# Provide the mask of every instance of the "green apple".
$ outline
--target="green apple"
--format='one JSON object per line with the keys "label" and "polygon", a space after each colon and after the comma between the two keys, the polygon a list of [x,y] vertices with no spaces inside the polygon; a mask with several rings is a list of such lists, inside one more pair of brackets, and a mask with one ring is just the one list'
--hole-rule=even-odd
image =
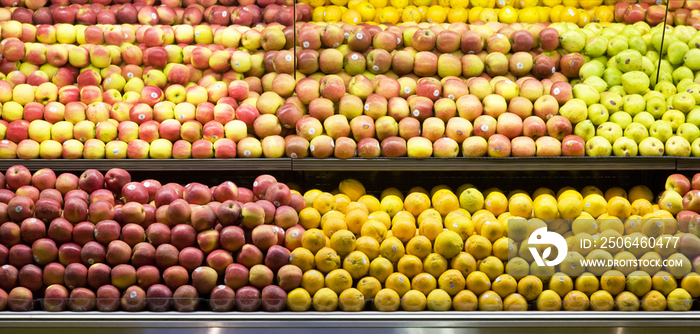
{"label": "green apple", "polygon": [[658,120],[651,124],[649,130],[650,136],[659,140],[663,143],[669,138],[673,135],[673,130],[670,122],[663,120]]}
{"label": "green apple", "polygon": [[683,63],[685,54],[689,49],[688,45],[684,41],[677,40],[671,43],[670,43],[667,56],[669,61],[672,65],[679,65]]}
{"label": "green apple", "polygon": [[648,130],[643,124],[639,123],[633,122],[626,127],[624,131],[624,136],[633,140],[638,144],[645,138],[649,137]]}
{"label": "green apple", "polygon": [[622,128],[618,124],[610,122],[605,122],[597,127],[596,136],[604,138],[610,142],[610,144],[614,143],[618,138],[622,137]]}
{"label": "green apple", "polygon": [[676,132],[678,136],[684,137],[687,141],[691,143],[693,142],[698,138],[700,138],[700,129],[695,125],[691,123],[682,123],[678,128]]}
{"label": "green apple", "polygon": [[646,102],[642,96],[638,94],[631,94],[625,96],[623,100],[624,106],[623,104],[623,109],[632,116],[635,116],[646,109]]}
{"label": "green apple", "polygon": [[623,107],[623,101],[622,97],[618,94],[614,92],[604,92],[600,94],[600,103],[611,113],[618,111]]}
{"label": "green apple", "polygon": [[673,100],[672,104],[673,108],[682,112],[687,113],[695,107],[696,102],[693,96],[689,93],[685,91],[681,91],[673,96]]}
{"label": "green apple", "polygon": [[653,50],[648,50],[644,57],[648,58],[653,64],[658,64],[659,58],[659,54],[657,51]]}
{"label": "green apple", "polygon": [[651,76],[656,70],[656,65],[649,58],[645,57],[643,57],[642,62],[642,67],[641,71],[645,73],[646,75]]}
{"label": "green apple", "polygon": [[603,123],[608,121],[609,117],[609,113],[607,108],[601,104],[594,104],[588,107],[588,120],[590,120],[594,126],[598,126]]}
{"label": "green apple", "polygon": [[586,54],[590,57],[595,58],[604,55],[607,49],[608,39],[603,36],[595,36],[589,39],[584,49]]}
{"label": "green apple", "polygon": [[700,138],[694,140],[691,145],[691,152],[693,157],[697,157],[700,156]]}
{"label": "green apple", "polygon": [[636,26],[632,25],[625,25],[620,34],[630,38],[634,36],[641,36],[642,34],[641,32]]}
{"label": "green apple", "polygon": [[678,85],[682,79],[687,78],[691,79],[691,82],[694,78],[694,74],[693,71],[689,69],[690,68],[684,66],[680,66],[673,71],[672,76],[675,84]]}
{"label": "green apple", "polygon": [[646,42],[643,37],[639,36],[633,36],[629,38],[628,43],[630,49],[633,49],[641,53],[641,54],[645,54],[647,51],[647,46]]}
{"label": "green apple", "polygon": [[572,91],[574,98],[583,100],[586,104],[586,106],[589,106],[599,102],[601,97],[599,92],[593,87],[583,83],[573,85]]}
{"label": "green apple", "polygon": [[663,114],[667,109],[666,102],[665,100],[659,97],[653,97],[647,100],[646,111],[650,113],[655,119],[660,119]]}
{"label": "green apple", "polygon": [[656,138],[652,137],[647,137],[641,141],[638,145],[638,151],[641,156],[663,156],[665,150],[664,145],[661,141]]}
{"label": "green apple", "polygon": [[647,75],[640,71],[633,71],[625,73],[621,76],[621,82],[623,87],[628,94],[642,94],[646,93],[649,89],[650,80]]}
{"label": "green apple", "polygon": [[620,85],[621,83],[621,77],[622,73],[619,69],[610,67],[605,69],[602,78],[607,84],[609,86],[613,86]]}
{"label": "green apple", "polygon": [[628,50],[629,46],[626,38],[618,35],[610,39],[610,42],[608,43],[607,54],[609,56],[615,56],[619,53],[625,50]]}
{"label": "green apple", "polygon": [[679,136],[672,136],[666,141],[665,146],[665,153],[670,156],[686,157],[690,156],[692,151],[690,143],[683,137]]}
{"label": "green apple", "polygon": [[586,44],[587,36],[581,30],[577,29],[578,30],[570,30],[566,32],[560,36],[560,46],[565,50],[570,53],[579,52],[583,50]]}
{"label": "green apple", "polygon": [[618,94],[621,96],[623,96],[627,95],[627,93],[624,88],[624,87],[620,85],[615,85],[617,86],[611,86],[608,90],[608,91],[617,93]]}
{"label": "green apple", "polygon": [[662,116],[662,120],[670,123],[673,131],[675,132],[680,126],[681,124],[685,123],[685,113],[684,115],[681,111],[674,109],[669,109],[669,110],[665,112]]}
{"label": "green apple", "polygon": [[585,141],[587,141],[595,136],[595,130],[596,128],[590,120],[586,120],[581,122],[575,125],[574,132],[575,135],[580,137]]}
{"label": "green apple", "polygon": [[613,144],[613,154],[616,156],[636,156],[638,152],[638,148],[637,143],[633,140],[629,138],[625,137],[619,137]]}
{"label": "green apple", "polygon": [[647,129],[648,129],[655,120],[654,116],[650,113],[645,111],[643,111],[634,116],[633,121],[633,122],[641,124]]}
{"label": "green apple", "polygon": [[690,112],[689,112],[686,118],[686,122],[689,123],[693,124],[699,127],[700,127],[700,107],[695,106]]}
{"label": "green apple", "polygon": [[567,118],[572,124],[576,124],[587,119],[588,114],[587,105],[583,100],[574,98],[566,102],[559,110],[559,114]]}
{"label": "green apple", "polygon": [[700,70],[700,49],[690,49],[684,56],[684,65],[689,68],[693,71],[697,71]]}
{"label": "green apple", "polygon": [[602,78],[594,76],[592,76],[587,78],[582,82],[594,88],[598,91],[598,92],[602,94],[603,92],[607,91],[608,85]]}
{"label": "green apple", "polygon": [[597,62],[591,62],[584,64],[579,70],[579,76],[584,80],[589,77],[593,76],[602,77],[605,69],[604,65],[601,64]]}
{"label": "green apple", "polygon": [[602,137],[598,136],[594,136],[594,137],[588,140],[585,145],[586,149],[586,156],[610,156],[612,152],[612,144],[606,139]]}
{"label": "green apple", "polygon": [[624,111],[619,111],[611,114],[609,120],[614,123],[619,125],[622,129],[625,129],[628,125],[632,123],[632,116],[628,113]]}
{"label": "green apple", "polygon": [[628,49],[620,52],[615,56],[615,60],[618,69],[624,73],[635,71],[640,71],[642,67],[642,54],[638,51],[634,49]]}

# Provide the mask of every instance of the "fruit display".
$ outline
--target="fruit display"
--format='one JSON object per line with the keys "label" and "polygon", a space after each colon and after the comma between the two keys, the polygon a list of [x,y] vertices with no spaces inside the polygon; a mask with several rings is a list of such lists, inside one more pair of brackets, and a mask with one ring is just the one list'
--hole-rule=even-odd
{"label": "fruit display", "polygon": [[[45,169],[32,173],[20,165],[9,168],[0,182],[0,309],[15,311],[38,309],[49,311],[221,311],[363,311],[433,311],[618,310],[689,311],[700,294],[698,219],[700,208],[700,176],[669,175],[658,198],[643,184],[627,190],[615,186],[604,192],[595,187],[550,189],[543,186],[529,193],[516,188],[507,193],[495,187],[479,190],[470,184],[437,186],[429,191],[418,186],[404,193],[393,187],[371,195],[358,180],[346,179],[332,193],[316,189],[298,192],[270,175],[259,175],[248,189],[227,181],[212,187],[199,183],[182,185],[154,180],[133,181],[127,170],[113,169],[104,174],[88,169],[79,176]],[[559,266],[538,266],[527,248],[535,244],[527,236],[542,228],[561,234],[568,244],[566,257]],[[583,246],[605,239],[624,238],[623,245]],[[621,264],[579,266],[580,261],[614,261]],[[664,259],[677,264],[664,267],[647,264]],[[675,242],[649,244],[648,240],[666,238]],[[559,257],[543,249],[543,259]]]}

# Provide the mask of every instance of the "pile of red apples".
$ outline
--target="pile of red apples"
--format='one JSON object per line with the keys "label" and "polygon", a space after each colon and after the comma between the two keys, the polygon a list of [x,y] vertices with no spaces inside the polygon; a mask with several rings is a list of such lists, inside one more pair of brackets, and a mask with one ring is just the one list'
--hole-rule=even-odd
{"label": "pile of red apples", "polygon": [[98,170],[87,170],[79,176],[67,172],[57,176],[51,169],[43,169],[31,174],[24,166],[12,166],[0,181],[0,310],[24,311],[35,310],[58,311],[142,311],[191,311],[205,309],[216,311],[251,311],[256,310],[279,311],[285,308],[286,292],[300,286],[302,270],[289,263],[290,250],[300,246],[304,229],[298,224],[298,211],[305,207],[303,197],[269,175],[259,175],[251,189],[237,187],[231,180],[210,188],[200,183],[162,185],[156,180],[132,181],[129,173],[121,169],[112,169],[103,175]]}

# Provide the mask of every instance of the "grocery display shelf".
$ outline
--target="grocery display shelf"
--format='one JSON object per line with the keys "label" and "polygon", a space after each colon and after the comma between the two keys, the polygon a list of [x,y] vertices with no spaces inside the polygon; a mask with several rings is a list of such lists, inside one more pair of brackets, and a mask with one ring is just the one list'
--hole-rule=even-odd
{"label": "grocery display shelf", "polygon": [[[534,157],[518,157],[498,158],[479,157],[475,158],[428,158],[424,159],[408,158],[384,158],[362,159],[296,159],[292,161],[292,167],[294,171],[345,171],[350,170],[383,171],[511,171],[515,170],[526,171],[582,171],[599,170],[603,171],[620,170],[676,170],[676,158],[672,157]],[[689,168],[693,166],[700,167],[700,159],[688,159],[687,163]]]}
{"label": "grocery display shelf", "polygon": [[56,171],[72,171],[90,169],[106,171],[112,168],[122,168],[131,171],[225,171],[230,170],[271,171],[510,171],[514,170],[529,171],[574,171],[645,170],[700,170],[700,158],[650,157],[515,157],[501,158],[477,157],[478,158],[385,158],[321,159],[309,158],[301,159],[279,158],[270,159],[264,158],[255,159],[249,158],[225,159],[185,159],[181,160],[157,159],[132,160],[128,159],[116,160],[97,160],[79,159],[75,160],[19,159],[0,159],[0,171],[15,165],[23,165],[32,171],[48,167]]}
{"label": "grocery display shelf", "polygon": [[424,312],[416,313],[400,312],[386,313],[376,312],[344,313],[340,312],[326,313],[309,312],[301,313],[263,313],[214,313],[210,312],[182,313],[171,312],[161,313],[126,313],[122,312],[110,313],[89,312],[85,313],[59,313],[37,312],[0,314],[0,332],[16,334],[64,334],[80,332],[97,331],[102,334],[166,334],[203,333],[211,334],[234,333],[267,333],[283,331],[290,334],[301,333],[408,333],[424,332],[435,333],[540,333],[544,330],[553,333],[566,332],[570,334],[595,332],[599,334],[616,333],[657,333],[670,330],[674,333],[695,333],[700,325],[700,315],[696,312],[538,312],[527,312]]}

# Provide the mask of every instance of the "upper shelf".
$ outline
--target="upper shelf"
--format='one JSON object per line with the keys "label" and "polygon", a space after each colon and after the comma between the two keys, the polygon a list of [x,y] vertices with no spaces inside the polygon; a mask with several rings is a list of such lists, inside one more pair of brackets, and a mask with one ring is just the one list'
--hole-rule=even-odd
{"label": "upper shelf", "polygon": [[35,159],[31,160],[11,159],[0,160],[0,172],[14,165],[23,165],[32,171],[44,168],[50,168],[56,171],[76,171],[90,169],[105,171],[114,168],[121,168],[131,171],[225,171],[229,170],[242,171],[246,170],[253,171],[515,171],[559,171],[668,170],[700,170],[700,158],[650,157],[558,157],[496,158],[482,157],[484,158],[428,158],[424,159],[408,158],[381,158],[365,159],[359,158],[343,160],[337,159],[316,159],[312,158],[298,159],[281,158],[277,159],[207,159],[161,160],[154,159],[136,160],[125,159],[121,160],[57,160]]}

